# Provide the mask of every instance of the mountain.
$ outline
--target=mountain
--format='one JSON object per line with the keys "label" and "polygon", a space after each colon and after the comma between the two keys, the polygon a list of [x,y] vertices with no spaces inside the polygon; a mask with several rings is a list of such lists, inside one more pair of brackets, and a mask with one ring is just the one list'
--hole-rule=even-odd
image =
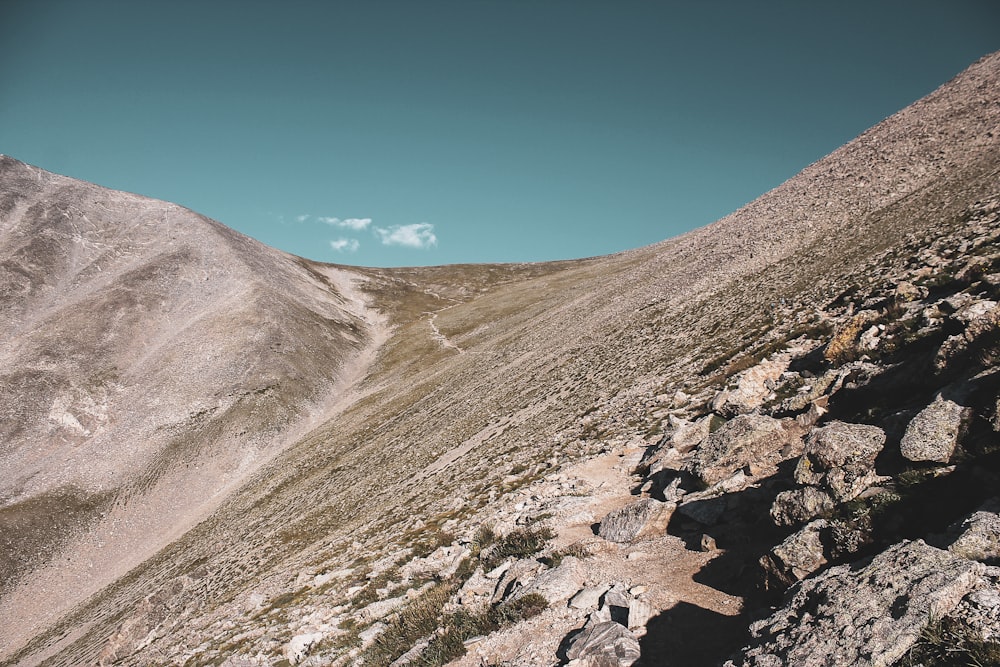
{"label": "mountain", "polygon": [[[0,162],[1,337],[0,426],[0,659],[10,664],[388,664],[403,654],[430,663],[468,650],[464,664],[597,664],[586,643],[618,645],[665,664],[720,664],[731,652],[748,665],[786,651],[749,620],[784,603],[775,596],[833,583],[842,563],[894,558],[904,540],[934,539],[916,529],[873,526],[848,549],[847,509],[870,497],[908,518],[901,480],[961,479],[970,493],[926,527],[963,519],[993,478],[984,423],[989,422],[991,307],[1000,175],[1000,55],[994,54],[744,208],[703,229],[638,250],[572,262],[386,269],[325,265],[278,252],[180,207],[60,177],[5,157]],[[958,463],[908,460],[907,427],[944,389],[965,419]],[[809,477],[795,461],[828,458],[836,422],[870,427],[861,440],[883,443],[866,462],[826,464],[839,472]],[[970,582],[990,565],[962,558],[945,563]],[[719,637],[710,647],[676,646],[676,634]],[[815,569],[781,556],[807,543]],[[796,502],[807,496],[827,504],[813,517]],[[771,622],[772,635],[794,637],[796,630]],[[821,530],[840,536],[815,553]],[[884,649],[895,661],[914,640]]]}

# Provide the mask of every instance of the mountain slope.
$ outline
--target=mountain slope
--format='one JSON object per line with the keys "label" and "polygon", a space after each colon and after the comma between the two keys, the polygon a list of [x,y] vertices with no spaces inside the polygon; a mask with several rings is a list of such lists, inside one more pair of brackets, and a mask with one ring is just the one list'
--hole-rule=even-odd
{"label": "mountain slope", "polygon": [[[24,573],[56,557],[58,546],[85,532],[83,542],[66,548],[78,562],[86,562],[86,581],[77,582],[83,594],[91,593],[188,528],[216,505],[227,489],[272,456],[302,422],[330,408],[331,396],[341,396],[381,337],[382,321],[351,293],[350,274],[330,270],[330,278],[313,271],[296,258],[279,253],[180,207],[73,181],[4,158],[0,164],[0,247],[2,338],[0,495],[3,499],[0,577],[6,593]],[[86,551],[95,541],[105,543],[101,554]]]}
{"label": "mountain slope", "polygon": [[[355,618],[358,586],[479,526],[514,491],[605,448],[646,448],[668,428],[662,396],[713,393],[728,376],[715,371],[759,355],[795,324],[805,325],[881,260],[911,247],[915,238],[953,233],[971,204],[997,194],[1000,56],[993,55],[760,199],[707,228],[646,248],[603,258],[545,265],[348,270],[288,258],[197,218],[197,242],[183,247],[199,270],[224,259],[231,282],[216,291],[191,288],[157,321],[156,300],[183,283],[177,276],[141,283],[134,300],[116,307],[116,282],[146,281],[163,250],[151,250],[166,236],[120,228],[75,243],[71,224],[53,237],[62,209],[73,225],[94,217],[106,192],[5,161],[3,193],[16,193],[26,203],[4,204],[4,267],[24,285],[5,300],[13,315],[7,369],[37,373],[60,339],[48,313],[102,313],[92,318],[105,332],[123,311],[125,332],[109,355],[97,333],[83,336],[76,354],[52,364],[61,379],[27,375],[19,382],[31,392],[3,398],[7,412],[31,404],[58,407],[23,415],[5,440],[2,464],[19,483],[4,491],[13,500],[78,484],[94,498],[82,513],[105,507],[91,470],[74,478],[58,464],[33,462],[24,443],[45,436],[50,448],[97,447],[102,422],[80,407],[104,398],[58,399],[81,379],[94,377],[91,359],[113,359],[103,366],[135,370],[128,411],[118,408],[119,420],[149,414],[142,440],[169,446],[157,428],[189,418],[210,397],[275,392],[281,418],[213,425],[223,433],[272,429],[274,458],[248,468],[214,512],[154,555],[135,547],[132,572],[111,571],[105,588],[80,586],[56,615],[43,613],[54,598],[39,593],[74,576],[71,563],[36,570],[0,598],[0,622],[13,629],[2,649],[16,664],[171,663],[209,664],[235,656],[273,657],[304,627],[323,627],[322,636],[349,636],[333,619]],[[112,489],[147,488],[146,476],[157,478],[164,503],[175,486],[210,484],[217,473],[210,469],[192,483],[175,458],[164,470],[151,448],[134,459],[135,481],[115,479]],[[187,346],[221,338],[214,366],[198,368],[197,377],[218,378],[210,389],[188,398],[193,376],[166,359],[187,360]],[[268,313],[281,344],[293,348],[292,371],[268,354],[258,334],[263,313]],[[108,282],[98,242],[119,249],[143,248],[140,272],[130,257]],[[231,455],[239,439],[214,438],[186,447],[192,463]],[[159,204],[118,194],[116,219],[155,218]],[[294,415],[328,415],[293,439]],[[336,376],[352,382],[350,398],[331,411],[338,392]],[[356,356],[377,349],[377,355],[356,374],[345,370]],[[183,345],[171,338],[178,322],[191,322]],[[157,366],[143,365],[149,348],[164,349]],[[328,647],[327,659],[348,652],[347,643]],[[255,374],[237,375],[246,363],[264,365]],[[18,229],[32,224],[45,244]],[[232,406],[212,403],[211,418]],[[88,331],[82,320],[62,332]],[[379,337],[380,317],[393,329]],[[259,381],[276,375],[277,390]],[[64,198],[63,209],[40,203]],[[347,291],[351,275],[359,294]]]}

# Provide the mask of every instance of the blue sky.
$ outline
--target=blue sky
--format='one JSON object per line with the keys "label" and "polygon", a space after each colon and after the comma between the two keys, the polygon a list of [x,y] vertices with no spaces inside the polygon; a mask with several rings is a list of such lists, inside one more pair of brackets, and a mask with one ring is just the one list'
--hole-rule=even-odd
{"label": "blue sky", "polygon": [[304,1],[208,0],[1,0],[0,5],[0,152],[55,172],[183,204],[283,250],[324,261],[379,266],[560,259],[610,253],[655,242],[713,221],[755,198],[892,113],[936,88],[982,55],[1000,48],[1000,4],[992,0],[845,2],[507,0],[308,2]]}

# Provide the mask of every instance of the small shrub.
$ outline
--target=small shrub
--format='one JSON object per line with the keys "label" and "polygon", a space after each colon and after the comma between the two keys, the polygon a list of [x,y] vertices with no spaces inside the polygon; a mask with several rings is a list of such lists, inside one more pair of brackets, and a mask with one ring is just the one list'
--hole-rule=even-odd
{"label": "small shrub", "polygon": [[442,609],[454,591],[450,584],[439,584],[416,598],[400,611],[373,643],[361,656],[360,663],[366,667],[385,667],[411,648],[417,641],[433,633],[438,627]]}
{"label": "small shrub", "polygon": [[548,556],[541,558],[541,562],[549,567],[554,568],[559,566],[564,558],[568,556],[572,556],[578,558],[586,558],[589,554],[586,547],[579,543],[575,543],[562,549],[555,551]]}
{"label": "small shrub", "polygon": [[543,548],[546,541],[555,536],[553,532],[547,526],[538,528],[519,528],[498,539],[490,548],[483,551],[480,558],[485,569],[489,570],[496,567],[509,557],[520,558],[535,554]]}
{"label": "small shrub", "polygon": [[862,312],[851,318],[833,337],[828,344],[824,352],[824,358],[837,366],[857,359],[859,355],[856,343],[863,330],[873,321],[872,313]]}

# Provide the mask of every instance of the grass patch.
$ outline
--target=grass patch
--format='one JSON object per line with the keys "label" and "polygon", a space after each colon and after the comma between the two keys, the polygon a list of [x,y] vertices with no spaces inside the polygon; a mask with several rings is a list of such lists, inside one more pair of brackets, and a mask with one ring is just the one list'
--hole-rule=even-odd
{"label": "grass patch", "polygon": [[475,637],[487,635],[524,620],[539,615],[548,605],[544,597],[535,592],[516,599],[476,611],[460,609],[443,617],[439,632],[432,637],[428,645],[414,663],[423,667],[439,667],[466,654],[465,642]]}
{"label": "grass patch", "polygon": [[498,538],[488,548],[481,551],[480,558],[484,568],[488,570],[495,568],[509,557],[520,558],[532,555],[540,551],[544,546],[546,541],[554,537],[554,533],[549,527],[531,527],[529,528],[518,528],[503,536]]}
{"label": "grass patch", "polygon": [[541,558],[540,561],[547,566],[551,568],[559,567],[565,557],[570,556],[578,558],[584,558],[590,555],[584,544],[576,543],[568,546],[562,549],[555,551],[549,555]]}
{"label": "grass patch", "polygon": [[922,633],[919,640],[901,660],[896,663],[897,667],[916,667],[920,665],[927,667],[986,667],[1000,665],[1000,642],[983,640],[974,629],[958,619],[946,618],[930,622]]}

